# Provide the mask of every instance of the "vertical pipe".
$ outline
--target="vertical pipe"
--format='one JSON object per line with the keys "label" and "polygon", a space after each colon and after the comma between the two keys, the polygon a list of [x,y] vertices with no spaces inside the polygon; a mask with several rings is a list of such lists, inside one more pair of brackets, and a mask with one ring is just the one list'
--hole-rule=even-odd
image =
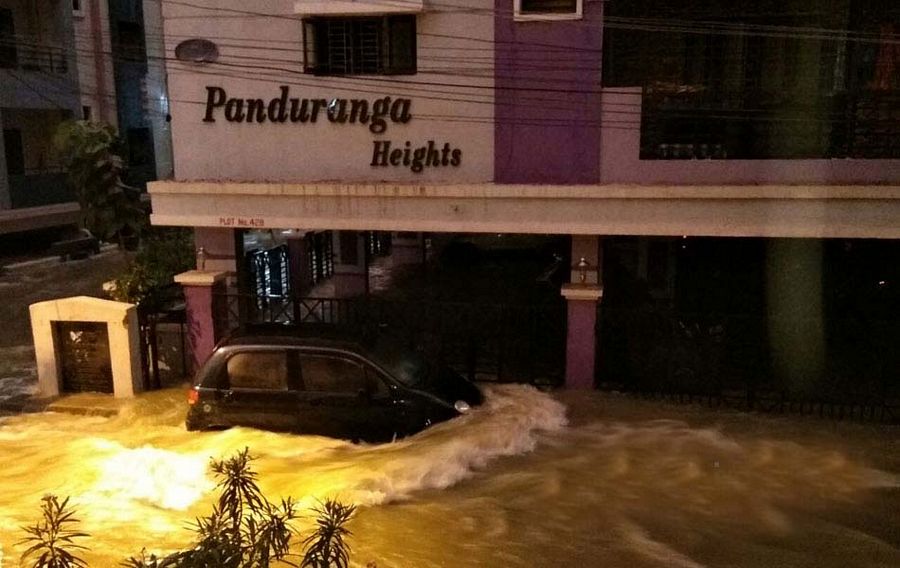
{"label": "vertical pipe", "polygon": [[98,111],[97,115],[99,119],[107,122],[112,123],[108,115],[109,109],[108,97],[110,96],[106,87],[106,75],[105,56],[103,46],[103,29],[100,10],[100,0],[91,0],[90,7],[90,20],[94,57],[96,102],[98,107]]}

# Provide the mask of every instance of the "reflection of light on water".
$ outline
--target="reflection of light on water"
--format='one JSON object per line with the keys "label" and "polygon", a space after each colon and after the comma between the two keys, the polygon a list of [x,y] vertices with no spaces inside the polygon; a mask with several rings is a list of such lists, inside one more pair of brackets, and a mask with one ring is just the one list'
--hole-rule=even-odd
{"label": "reflection of light on water", "polygon": [[[20,527],[36,520],[40,498],[45,492],[71,496],[84,530],[92,535],[85,555],[91,566],[113,566],[145,546],[157,553],[188,547],[193,536],[184,526],[210,511],[216,492],[208,464],[249,446],[264,494],[274,502],[289,495],[298,501],[303,518],[296,524],[305,536],[310,529],[309,505],[330,496],[363,506],[352,523],[354,559],[361,566],[373,559],[380,566],[443,566],[458,558],[479,559],[472,566],[520,566],[599,565],[617,567],[772,566],[789,551],[793,558],[815,558],[823,546],[838,542],[842,552],[815,567],[900,566],[900,552],[864,526],[814,516],[834,503],[850,506],[874,487],[887,487],[888,508],[896,502],[898,480],[890,461],[885,472],[871,469],[847,448],[866,448],[869,455],[890,454],[900,441],[888,446],[850,426],[845,439],[820,438],[823,422],[777,421],[738,414],[708,412],[589,394],[550,396],[528,387],[502,386],[488,389],[486,404],[463,416],[392,444],[360,445],[321,437],[281,434],[245,428],[203,433],[185,431],[183,390],[143,394],[117,418],[40,414],[0,419],[0,539],[8,559],[19,556]],[[574,426],[566,428],[566,408],[558,399],[567,401]],[[877,553],[889,560],[866,564]]]}
{"label": "reflection of light on water", "polygon": [[95,491],[112,495],[126,499],[141,500],[165,509],[176,510],[185,510],[215,486],[207,476],[208,460],[204,457],[186,455],[150,447],[143,447],[136,449],[124,449],[101,461],[98,465],[100,471]]}

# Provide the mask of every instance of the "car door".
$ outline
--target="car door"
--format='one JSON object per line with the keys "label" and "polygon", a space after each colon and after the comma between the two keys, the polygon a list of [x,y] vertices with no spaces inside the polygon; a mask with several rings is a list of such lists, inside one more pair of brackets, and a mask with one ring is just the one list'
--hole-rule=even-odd
{"label": "car door", "polygon": [[337,351],[301,352],[300,357],[301,380],[304,388],[298,399],[298,418],[302,432],[352,440],[366,439],[368,418],[369,394],[364,366],[350,354]]}
{"label": "car door", "polygon": [[369,363],[362,363],[365,369],[368,393],[363,410],[366,435],[361,438],[367,441],[385,441],[402,437],[414,430],[414,401],[403,396],[401,389],[381,371]]}
{"label": "car door", "polygon": [[296,429],[296,412],[297,392],[290,387],[296,382],[291,378],[297,374],[296,351],[284,348],[248,348],[230,353],[226,359],[223,371],[225,375],[221,392],[220,411],[228,425],[236,425],[283,431]]}

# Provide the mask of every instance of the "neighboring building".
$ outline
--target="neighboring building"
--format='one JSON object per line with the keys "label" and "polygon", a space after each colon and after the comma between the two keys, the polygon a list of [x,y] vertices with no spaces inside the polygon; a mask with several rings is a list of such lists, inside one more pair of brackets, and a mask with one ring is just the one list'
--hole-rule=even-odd
{"label": "neighboring building", "polygon": [[[302,259],[303,236],[336,230],[334,275],[338,294],[361,293],[360,231],[378,231],[435,233],[524,233],[571,236],[571,259],[588,264],[584,281],[577,267],[562,292],[568,302],[567,385],[591,387],[595,378],[595,323],[603,286],[596,269],[607,255],[629,249],[627,260],[655,297],[671,297],[683,278],[674,262],[683,238],[698,237],[900,239],[900,125],[898,118],[897,4],[886,1],[835,2],[825,11],[816,0],[778,3],[732,0],[728,12],[718,13],[719,2],[631,2],[579,0],[336,1],[288,0],[251,7],[235,0],[199,0],[190,4],[163,3],[175,162],[174,181],[150,183],[154,224],[195,227],[196,244],[207,252],[206,271],[183,276],[199,358],[211,347],[216,332],[210,322],[210,287],[232,272],[245,293],[252,271],[244,259],[246,234],[262,228],[291,231],[285,258]],[[805,31],[787,34],[784,25]]]}
{"label": "neighboring building", "polygon": [[81,114],[81,103],[78,92],[79,77],[75,54],[71,47],[74,42],[72,8],[68,2],[0,1],[0,119],[3,129],[3,150],[0,157],[0,233],[74,222],[77,218],[77,205],[71,203],[72,195],[65,182],[65,175],[53,152],[51,138],[59,122]]}
{"label": "neighboring building", "polygon": [[[2,48],[0,67],[0,114],[4,131],[3,165],[0,169],[0,234],[18,232],[77,223],[79,210],[51,142],[56,127],[67,118],[101,120],[118,127],[126,144],[129,169],[127,182],[141,186],[154,179],[164,179],[171,176],[171,155],[167,116],[168,109],[159,22],[160,3],[148,0],[145,12],[141,0],[77,0],[59,2],[37,1],[0,2],[0,29]],[[145,32],[146,22],[151,22],[156,32]]]}

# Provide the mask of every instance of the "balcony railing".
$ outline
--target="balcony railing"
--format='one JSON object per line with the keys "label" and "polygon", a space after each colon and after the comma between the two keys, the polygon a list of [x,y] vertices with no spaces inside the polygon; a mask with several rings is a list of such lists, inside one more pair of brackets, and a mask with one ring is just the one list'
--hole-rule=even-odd
{"label": "balcony railing", "polygon": [[645,88],[642,102],[641,129],[641,159],[818,159],[829,158],[900,159],[900,93],[888,91],[872,91],[824,96],[810,101],[793,101],[781,94],[749,96],[740,101],[730,101],[716,92],[699,88],[682,87],[678,89]]}
{"label": "balcony railing", "polygon": [[0,68],[13,69],[19,69],[29,71],[39,71],[64,74],[68,72],[69,68],[67,50],[63,47],[51,44],[38,38],[25,36],[17,36],[13,38],[0,38]]}
{"label": "balcony railing", "polygon": [[8,176],[12,208],[34,207],[74,201],[75,196],[65,173],[60,171],[44,171],[29,172],[24,174],[12,174]]}

